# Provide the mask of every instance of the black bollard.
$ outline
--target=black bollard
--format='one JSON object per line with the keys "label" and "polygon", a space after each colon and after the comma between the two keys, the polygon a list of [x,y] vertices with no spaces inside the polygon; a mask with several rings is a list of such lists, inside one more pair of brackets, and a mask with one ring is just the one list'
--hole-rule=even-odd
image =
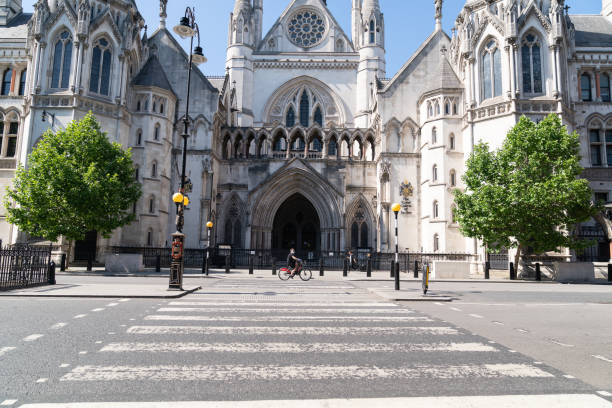
{"label": "black bollard", "polygon": [[541,281],[542,279],[541,272],[541,268],[540,263],[536,263],[535,268],[536,266],[536,281]]}
{"label": "black bollard", "polygon": [[249,261],[249,274],[252,275],[254,274],[254,257],[255,256],[251,255]]}
{"label": "black bollard", "polygon": [[211,259],[212,255],[210,250],[211,249],[207,248],[206,269],[206,276],[210,275],[209,274],[211,263]]}
{"label": "black bollard", "polygon": [[161,272],[161,255],[159,254],[157,255],[156,256],[156,261],[155,268],[156,272]]}
{"label": "black bollard", "polygon": [[225,273],[228,274],[230,273],[230,256],[228,255],[226,255],[225,260]]}
{"label": "black bollard", "polygon": [[87,271],[90,272],[92,271],[93,267],[93,254],[91,253],[89,253],[87,261]]}
{"label": "black bollard", "polygon": [[322,277],[324,276],[324,261],[323,256],[321,256],[319,262],[319,276]]}
{"label": "black bollard", "polygon": [[608,282],[612,282],[612,264],[608,264]]}
{"label": "black bollard", "polygon": [[368,257],[367,262],[367,268],[366,273],[368,278],[372,277],[372,261],[370,257]]}
{"label": "black bollard", "polygon": [[485,269],[484,273],[485,275],[485,279],[488,280],[490,279],[490,262],[486,261],[488,262],[485,262]]}
{"label": "black bollard", "polygon": [[206,274],[206,256],[207,250],[203,250],[202,255],[202,261],[201,274],[204,275]]}
{"label": "black bollard", "polygon": [[61,257],[60,271],[62,271],[62,272],[66,271],[66,266],[67,254],[65,253],[63,253]]}
{"label": "black bollard", "polygon": [[395,276],[395,259],[391,260],[390,275],[391,278],[394,278]]}
{"label": "black bollard", "polygon": [[394,262],[395,266],[395,290],[398,291],[400,290],[400,263],[398,262]]}
{"label": "black bollard", "polygon": [[418,260],[415,260],[414,269],[414,278],[418,278],[418,271],[419,265]]}
{"label": "black bollard", "polygon": [[348,275],[348,261],[345,257],[343,264],[343,277],[347,277]]}
{"label": "black bollard", "polygon": [[272,260],[272,275],[276,275],[277,273],[277,269],[276,260],[274,257]]}
{"label": "black bollard", "polygon": [[56,272],[56,265],[54,261],[51,261],[49,265],[48,276],[48,284],[53,285],[57,284],[56,283],[56,276],[55,278]]}
{"label": "black bollard", "polygon": [[514,263],[512,262],[510,262],[510,280],[516,280],[516,276],[514,267]]}

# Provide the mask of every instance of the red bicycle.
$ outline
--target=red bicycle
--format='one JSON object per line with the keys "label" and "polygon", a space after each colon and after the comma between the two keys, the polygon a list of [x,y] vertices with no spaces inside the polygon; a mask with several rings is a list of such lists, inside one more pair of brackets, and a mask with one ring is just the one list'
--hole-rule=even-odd
{"label": "red bicycle", "polygon": [[[299,275],[300,279],[304,281],[309,281],[312,277],[312,271],[305,265],[300,261],[299,267],[299,272],[294,275]],[[278,275],[281,280],[286,281],[291,277],[291,269],[288,267],[280,268]]]}

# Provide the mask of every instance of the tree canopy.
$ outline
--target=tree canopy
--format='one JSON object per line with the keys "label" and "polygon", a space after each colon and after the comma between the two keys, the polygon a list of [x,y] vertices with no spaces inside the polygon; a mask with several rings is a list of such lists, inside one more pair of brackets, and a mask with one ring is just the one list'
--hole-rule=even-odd
{"label": "tree canopy", "polygon": [[490,249],[518,248],[516,259],[517,265],[522,251],[531,247],[535,253],[557,250],[564,247],[580,248],[589,244],[578,240],[571,234],[578,223],[588,220],[597,210],[592,204],[592,193],[587,180],[579,178],[583,170],[580,163],[578,133],[569,134],[557,115],[552,114],[537,124],[525,117],[509,132],[501,150],[491,152],[488,145],[483,143],[477,145],[468,161],[463,179],[466,186],[465,191],[455,190],[456,216],[463,234],[469,237],[481,239]]}
{"label": "tree canopy", "polygon": [[104,236],[109,236],[112,231],[131,222],[134,218],[132,207],[141,196],[141,188],[134,176],[134,169],[130,150],[126,151],[117,143],[111,143],[91,112],[80,121],[73,121],[66,129],[55,132],[47,130],[29,156],[26,169],[19,165],[13,187],[9,188],[5,200],[8,221],[18,226],[20,230],[33,236],[55,241],[61,236],[74,240],[84,239],[86,232],[95,230]]}

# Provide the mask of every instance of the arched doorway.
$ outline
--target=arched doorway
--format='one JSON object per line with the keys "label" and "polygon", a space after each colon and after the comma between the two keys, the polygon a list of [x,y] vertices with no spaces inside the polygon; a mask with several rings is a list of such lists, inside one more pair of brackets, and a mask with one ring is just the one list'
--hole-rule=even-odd
{"label": "arched doorway", "polygon": [[298,253],[298,256],[305,257],[311,252],[316,254],[320,249],[320,220],[316,210],[310,201],[301,194],[298,193],[291,196],[279,207],[274,218],[272,237],[272,246],[274,250],[286,252],[291,248],[295,248]]}

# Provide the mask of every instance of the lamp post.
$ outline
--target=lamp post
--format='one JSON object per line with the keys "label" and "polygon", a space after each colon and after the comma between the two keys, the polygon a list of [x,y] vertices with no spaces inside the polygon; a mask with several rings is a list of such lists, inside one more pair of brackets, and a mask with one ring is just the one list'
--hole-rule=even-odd
{"label": "lamp post", "polygon": [[[177,232],[172,234],[172,251],[171,249],[172,260],[170,272],[170,276],[169,289],[182,290],[182,284],[184,265],[184,249],[185,235],[183,234],[184,218],[184,207],[188,205],[189,199],[185,196],[187,140],[189,136],[189,109],[191,76],[193,64],[201,64],[206,62],[207,60],[200,45],[200,35],[198,26],[195,21],[195,15],[192,8],[187,6],[184,17],[180,19],[180,24],[174,27],[174,32],[184,39],[190,37],[190,55],[188,69],[188,73],[186,103],[185,115],[183,121],[184,125],[183,140],[182,165],[180,189],[178,193],[174,194],[173,199],[177,206],[177,213],[176,224]],[[194,50],[194,39],[197,36],[198,43]]]}
{"label": "lamp post", "polygon": [[401,206],[399,203],[395,203],[391,206],[395,216],[395,262],[394,264],[395,272],[394,276],[395,280],[395,290],[400,291],[399,264],[399,259],[398,236],[398,214],[401,210]]}
{"label": "lamp post", "polygon": [[210,263],[210,247],[211,241],[210,243],[211,230],[213,227],[213,222],[209,221],[206,225],[207,229],[207,242],[206,263],[206,275],[207,277],[209,273]]}

